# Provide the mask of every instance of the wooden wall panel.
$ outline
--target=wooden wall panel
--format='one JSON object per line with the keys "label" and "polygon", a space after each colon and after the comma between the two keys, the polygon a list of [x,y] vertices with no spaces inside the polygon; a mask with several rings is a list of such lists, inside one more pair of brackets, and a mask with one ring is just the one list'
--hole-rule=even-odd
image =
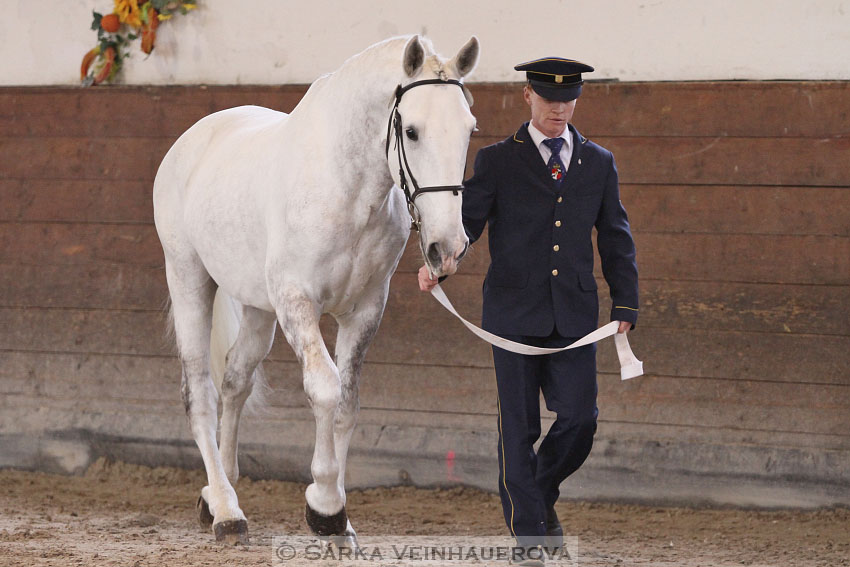
{"label": "wooden wall panel", "polygon": [[166,138],[128,137],[124,138],[87,138],[67,137],[19,138],[1,137],[0,142],[0,152],[7,157],[0,177],[5,178],[119,180],[144,180],[152,182],[159,164],[174,140]]}
{"label": "wooden wall panel", "polygon": [[627,203],[630,222],[639,232],[658,232],[732,234],[750,234],[842,236],[850,236],[850,191],[845,187],[764,186],[660,185],[623,184],[620,188],[622,200]]}
{"label": "wooden wall panel", "polygon": [[[711,138],[671,136],[663,137],[634,137],[590,136],[591,140],[614,152],[620,182],[626,184],[722,185],[813,186],[850,186],[850,172],[845,168],[837,168],[834,164],[850,162],[850,137],[827,138],[816,140],[801,138],[734,138],[722,136]],[[470,144],[472,154],[482,147],[502,140],[502,137],[474,136]],[[470,171],[474,170],[472,158],[468,157]]]}
{"label": "wooden wall panel", "polygon": [[0,199],[11,206],[0,211],[0,221],[41,222],[145,223],[151,224],[153,216],[153,207],[151,197],[151,183],[147,181],[97,181],[70,179],[30,179],[0,179]]}
{"label": "wooden wall panel", "polygon": [[613,151],[621,171],[620,179],[625,183],[721,184],[730,185],[780,185],[843,186],[850,185],[850,173],[844,168],[836,168],[835,163],[846,163],[850,158],[850,137],[828,138],[813,140],[802,138],[735,138],[719,136],[712,138],[680,137],[594,137],[594,140]]}
{"label": "wooden wall panel", "polygon": [[156,136],[175,139],[199,119],[218,110],[246,104],[253,104],[288,112],[294,107],[307,90],[302,84],[276,87],[217,87],[208,89],[201,87],[156,87],[152,88],[112,86],[95,92],[69,89],[27,88],[4,89],[0,94],[0,132],[7,136],[91,137],[114,138]]}
{"label": "wooden wall panel", "polygon": [[52,223],[35,222],[30,223],[0,223],[0,264],[15,264],[47,266],[89,264],[114,264],[148,266],[163,266],[162,250],[153,224],[140,224]]}
{"label": "wooden wall panel", "polygon": [[[850,268],[850,111],[850,82],[694,83],[619,84],[589,82],[580,101],[574,121],[583,134],[614,151],[620,173],[621,193],[636,238],[641,282],[641,318],[631,341],[648,374],[637,380],[620,383],[613,345],[599,345],[600,425],[596,448],[578,480],[594,494],[669,500],[669,482],[678,483],[677,500],[703,498],[692,478],[745,482],[759,490],[785,482],[795,503],[849,503],[819,485],[850,487]],[[299,87],[202,87],[0,88],[0,373],[0,444],[19,456],[49,449],[31,439],[53,439],[61,447],[86,445],[147,462],[198,463],[179,400],[179,367],[166,328],[163,258],[152,220],[151,186],[159,162],[176,137],[199,118],[220,109],[247,103],[291,111],[306,89]],[[416,288],[415,273],[422,261],[413,237],[394,279],[385,316],[364,368],[361,425],[354,442],[355,485],[398,478],[393,467],[405,468],[417,480],[440,478],[431,463],[455,449],[465,482],[492,488],[495,396],[490,349]],[[308,458],[312,426],[292,352],[279,335],[266,366],[271,380],[270,408],[245,425],[252,458],[268,476],[305,475],[309,465],[267,456],[284,447]],[[509,136],[529,114],[518,85],[472,85],[480,131],[472,139],[468,160],[471,169],[476,149]],[[485,235],[445,287],[459,311],[474,321],[481,310],[480,286],[489,260]],[[601,321],[610,304],[599,266]],[[335,324],[328,318],[321,325],[331,350]],[[164,441],[182,449],[165,452],[151,449]]]}
{"label": "wooden wall panel", "polygon": [[[805,138],[824,138],[850,135],[850,114],[846,105],[850,90],[848,83],[796,82],[792,85],[784,82],[694,83],[598,83],[590,81],[585,84],[574,118],[576,125],[587,135],[602,136],[652,137],[657,136]],[[471,86],[477,100],[472,111],[477,115],[481,134],[501,136],[516,129],[519,120],[527,120],[528,108],[523,100],[519,85],[501,85]]]}
{"label": "wooden wall panel", "polygon": [[111,263],[107,264],[76,264],[44,265],[0,264],[0,305],[8,307],[40,307],[98,309],[162,310],[166,306],[167,293],[164,270],[161,263],[153,266],[143,266]]}

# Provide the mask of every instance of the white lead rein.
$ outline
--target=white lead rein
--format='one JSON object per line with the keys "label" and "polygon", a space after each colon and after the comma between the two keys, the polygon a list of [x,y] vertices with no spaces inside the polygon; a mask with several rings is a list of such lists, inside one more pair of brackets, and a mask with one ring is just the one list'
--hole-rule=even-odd
{"label": "white lead rein", "polygon": [[561,348],[544,348],[531,346],[508,340],[486,331],[471,323],[459,315],[438,283],[431,291],[432,295],[451,313],[456,317],[471,331],[476,335],[491,344],[508,351],[526,355],[540,355],[556,353],[590,344],[596,342],[613,335],[620,364],[621,379],[626,380],[643,375],[643,363],[636,358],[632,351],[625,333],[618,333],[619,322],[612,321],[571,344]]}

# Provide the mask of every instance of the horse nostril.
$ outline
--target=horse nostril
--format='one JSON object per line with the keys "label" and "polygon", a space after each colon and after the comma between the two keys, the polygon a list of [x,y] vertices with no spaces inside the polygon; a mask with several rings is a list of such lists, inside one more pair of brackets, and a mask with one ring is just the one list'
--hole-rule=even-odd
{"label": "horse nostril", "polygon": [[457,259],[458,262],[463,259],[467,252],[469,247],[469,244],[468,240],[465,244],[463,249],[458,256]]}
{"label": "horse nostril", "polygon": [[428,248],[427,253],[427,257],[431,263],[435,266],[439,266],[441,262],[441,254],[438,247],[437,243],[432,243]]}

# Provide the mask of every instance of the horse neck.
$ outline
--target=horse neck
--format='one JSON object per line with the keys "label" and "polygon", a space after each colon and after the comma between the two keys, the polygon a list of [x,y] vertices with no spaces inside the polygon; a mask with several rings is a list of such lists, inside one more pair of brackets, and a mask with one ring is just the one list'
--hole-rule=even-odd
{"label": "horse neck", "polygon": [[[360,187],[370,189],[375,199],[382,200],[393,184],[388,168],[385,147],[388,120],[391,112],[393,96],[401,75],[401,51],[405,41],[399,41],[368,50],[350,59],[336,72],[323,78],[316,91],[304,97],[314,119],[321,117],[320,140],[334,140],[332,148],[323,148],[331,162],[339,162],[356,165],[356,171],[349,171],[345,174]],[[293,117],[302,109],[297,108],[293,113]]]}
{"label": "horse neck", "polygon": [[382,177],[391,185],[391,179],[387,165],[384,142],[387,134],[387,128],[391,107],[388,103],[398,83],[398,80],[387,80],[387,77],[375,77],[371,79],[364,78],[364,84],[356,86],[353,91],[349,91],[353,95],[349,102],[348,108],[337,107],[334,127],[338,129],[337,133],[341,138],[352,142],[342,146],[339,151],[351,159],[364,162],[364,166],[382,173]]}

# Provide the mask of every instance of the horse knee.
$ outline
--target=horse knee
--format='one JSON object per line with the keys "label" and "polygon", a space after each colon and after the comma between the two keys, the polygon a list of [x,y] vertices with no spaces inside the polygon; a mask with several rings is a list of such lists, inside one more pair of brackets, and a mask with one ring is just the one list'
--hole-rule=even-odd
{"label": "horse knee", "polygon": [[350,435],[356,425],[357,419],[357,413],[345,413],[339,412],[335,415],[334,426],[334,430],[337,435]]}
{"label": "horse knee", "polygon": [[222,397],[226,401],[240,401],[244,402],[250,394],[253,387],[253,372],[241,372],[230,370],[225,372],[220,388]]}
{"label": "horse knee", "polygon": [[343,389],[341,400],[339,404],[338,409],[335,415],[335,420],[334,424],[336,429],[344,430],[354,427],[360,408],[359,399],[356,395],[352,396]]}
{"label": "horse knee", "polygon": [[313,387],[307,389],[307,397],[314,411],[329,412],[334,412],[338,406],[340,396],[338,387],[335,390],[332,384],[328,384],[321,387]]}
{"label": "horse knee", "polygon": [[304,383],[304,389],[310,403],[315,411],[326,411],[335,412],[339,405],[342,398],[342,389],[338,374],[334,369],[329,367],[318,371],[310,372],[305,372]]}

